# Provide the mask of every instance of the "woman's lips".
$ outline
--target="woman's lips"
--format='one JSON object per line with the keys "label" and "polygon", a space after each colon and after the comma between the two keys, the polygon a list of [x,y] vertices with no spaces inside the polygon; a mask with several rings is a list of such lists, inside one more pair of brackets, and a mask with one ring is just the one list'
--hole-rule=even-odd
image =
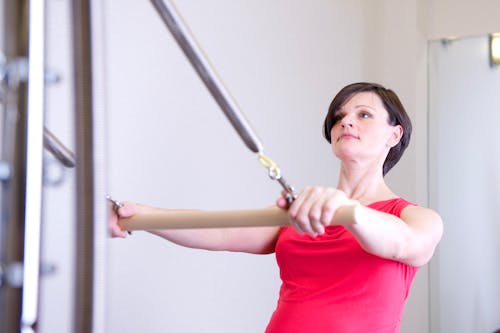
{"label": "woman's lips", "polygon": [[347,133],[340,135],[340,136],[338,140],[347,139],[358,139],[360,138],[354,135],[349,133]]}

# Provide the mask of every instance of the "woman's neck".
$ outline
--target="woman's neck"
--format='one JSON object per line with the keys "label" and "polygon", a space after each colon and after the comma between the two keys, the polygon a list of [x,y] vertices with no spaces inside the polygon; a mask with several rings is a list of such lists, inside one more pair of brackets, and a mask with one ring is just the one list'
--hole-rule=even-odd
{"label": "woman's neck", "polygon": [[397,197],[387,185],[384,180],[381,168],[372,166],[348,165],[342,164],[337,188],[345,192],[348,197],[365,205],[377,201],[385,200]]}

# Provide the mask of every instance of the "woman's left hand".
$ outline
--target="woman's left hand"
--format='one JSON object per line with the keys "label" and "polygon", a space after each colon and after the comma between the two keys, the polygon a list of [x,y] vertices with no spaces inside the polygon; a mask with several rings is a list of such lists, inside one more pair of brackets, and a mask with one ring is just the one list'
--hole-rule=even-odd
{"label": "woman's left hand", "polygon": [[[352,202],[343,191],[333,188],[316,187],[305,187],[300,194],[288,209],[288,215],[292,226],[300,233],[307,233],[313,236],[325,233],[325,227],[334,223],[334,216],[339,207],[349,204]],[[283,208],[287,207],[286,199],[280,197],[277,201],[278,207]]]}

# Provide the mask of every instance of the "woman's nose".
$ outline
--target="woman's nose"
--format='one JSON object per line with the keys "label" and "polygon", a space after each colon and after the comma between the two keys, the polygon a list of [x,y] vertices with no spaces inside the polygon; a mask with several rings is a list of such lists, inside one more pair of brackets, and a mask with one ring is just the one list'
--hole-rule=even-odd
{"label": "woman's nose", "polygon": [[341,126],[344,128],[349,127],[353,127],[353,123],[352,118],[348,116],[344,116],[341,120]]}

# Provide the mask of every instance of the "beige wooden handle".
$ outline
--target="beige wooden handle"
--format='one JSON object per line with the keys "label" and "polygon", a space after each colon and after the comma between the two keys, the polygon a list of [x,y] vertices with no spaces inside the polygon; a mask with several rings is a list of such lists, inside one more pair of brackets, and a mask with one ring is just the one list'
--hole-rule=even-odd
{"label": "beige wooden handle", "polygon": [[283,226],[289,224],[287,212],[277,207],[261,209],[226,211],[196,211],[188,210],[184,211],[180,210],[167,210],[151,213],[137,214],[128,219],[124,219],[120,221],[121,226],[127,231],[138,230],[180,229],[217,228],[241,227],[276,226]]}

